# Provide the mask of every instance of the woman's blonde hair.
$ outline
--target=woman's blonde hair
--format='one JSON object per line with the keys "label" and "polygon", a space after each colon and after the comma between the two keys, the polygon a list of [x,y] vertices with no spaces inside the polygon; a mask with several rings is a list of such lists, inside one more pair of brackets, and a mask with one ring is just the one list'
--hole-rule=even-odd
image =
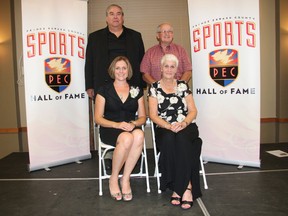
{"label": "woman's blonde hair", "polygon": [[128,78],[127,76],[128,81],[133,75],[132,67],[127,57],[123,56],[119,56],[115,58],[111,63],[108,69],[108,73],[112,79],[115,79],[115,67],[116,63],[120,61],[124,61],[127,65],[128,73]]}

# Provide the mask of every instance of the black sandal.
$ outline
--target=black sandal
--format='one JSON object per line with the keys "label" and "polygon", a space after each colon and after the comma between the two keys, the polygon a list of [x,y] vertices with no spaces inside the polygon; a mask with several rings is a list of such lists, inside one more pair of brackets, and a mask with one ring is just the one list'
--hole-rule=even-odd
{"label": "black sandal", "polygon": [[[179,206],[181,203],[181,197],[171,197],[170,199],[170,203],[174,206]],[[173,204],[172,201],[177,201],[180,203],[176,204]]]}
{"label": "black sandal", "polygon": [[[181,202],[181,208],[185,210],[186,210],[190,209],[193,205],[193,201],[190,201],[184,200],[182,201]],[[189,205],[189,207],[188,208],[184,208],[183,205]],[[187,188],[186,190],[190,190],[192,194],[191,188]]]}

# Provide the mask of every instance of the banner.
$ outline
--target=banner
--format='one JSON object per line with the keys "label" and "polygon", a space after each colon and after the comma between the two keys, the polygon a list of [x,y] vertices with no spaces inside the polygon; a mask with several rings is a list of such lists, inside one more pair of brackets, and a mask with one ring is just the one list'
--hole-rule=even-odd
{"label": "banner", "polygon": [[193,93],[198,110],[197,123],[199,127],[200,135],[203,140],[203,147],[202,152],[204,160],[238,165],[260,167],[260,47],[259,0],[244,0],[240,1],[236,0],[188,0],[191,45],[193,72]]}
{"label": "banner", "polygon": [[33,0],[22,0],[22,16],[23,50],[25,89],[25,97],[27,118],[28,142],[30,163],[29,168],[30,171],[41,169],[81,160],[91,158],[89,139],[89,123],[88,98],[85,91],[84,72],[84,66],[85,50],[87,39],[87,1],[75,0],[49,0],[45,1]]}

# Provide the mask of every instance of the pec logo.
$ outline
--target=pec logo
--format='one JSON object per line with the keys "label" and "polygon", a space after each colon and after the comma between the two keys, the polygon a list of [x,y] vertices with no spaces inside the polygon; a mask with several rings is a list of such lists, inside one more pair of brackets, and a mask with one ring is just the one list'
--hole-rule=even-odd
{"label": "pec logo", "polygon": [[44,63],[45,65],[45,79],[48,86],[52,89],[59,93],[66,89],[69,86],[71,78],[71,72],[70,74],[71,68],[71,64],[69,59],[58,57],[54,57],[52,58],[47,58]]}
{"label": "pec logo", "polygon": [[220,50],[216,50],[209,53],[209,58],[210,76],[215,82],[224,87],[232,83],[237,78],[238,74],[238,54],[237,50],[231,49],[218,49]]}

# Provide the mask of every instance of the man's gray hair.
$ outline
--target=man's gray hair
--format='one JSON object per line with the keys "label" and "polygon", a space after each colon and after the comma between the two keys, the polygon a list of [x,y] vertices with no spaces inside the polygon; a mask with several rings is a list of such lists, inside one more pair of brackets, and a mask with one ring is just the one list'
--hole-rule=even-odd
{"label": "man's gray hair", "polygon": [[124,14],[122,7],[116,4],[112,4],[108,6],[106,10],[106,16],[108,16],[109,11],[112,7],[116,7],[120,9],[122,13],[122,17]]}

